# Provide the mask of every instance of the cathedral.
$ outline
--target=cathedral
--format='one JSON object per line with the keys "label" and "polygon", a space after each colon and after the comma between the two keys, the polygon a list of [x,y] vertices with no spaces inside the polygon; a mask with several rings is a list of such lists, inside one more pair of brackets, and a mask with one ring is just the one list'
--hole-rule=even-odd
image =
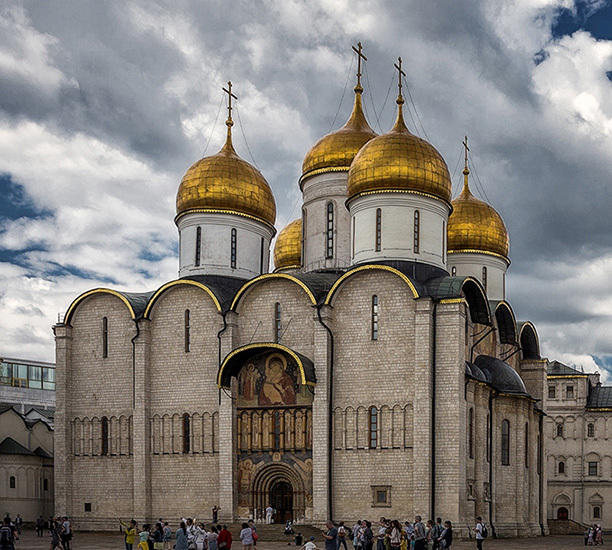
{"label": "cathedral", "polygon": [[453,521],[456,535],[466,536],[476,516],[482,516],[495,536],[535,536],[547,533],[543,429],[547,361],[541,358],[534,324],[518,321],[505,295],[505,276],[510,263],[508,233],[500,214],[470,192],[467,141],[462,194],[453,200],[451,178],[445,160],[432,144],[412,134],[404,123],[401,60],[395,125],[380,136],[368,124],[362,106],[360,47],[353,110],[345,126],[318,140],[306,154],[298,182],[303,198],[302,215],[279,232],[273,249],[274,271],[268,269],[277,213],[274,196],[262,173],[240,157],[232,144],[232,89],[228,89],[227,141],[217,154],[200,159],[188,169],[178,187],[175,218],[179,241],[179,277],[146,294],[97,287],[77,297],[54,329],[56,345],[55,513],[70,516],[78,529],[115,528],[117,517],[175,521],[186,514],[210,521],[212,507],[219,506],[221,521],[261,520],[270,504],[276,521],[321,524],[329,518],[351,522],[358,519],[439,517]]}

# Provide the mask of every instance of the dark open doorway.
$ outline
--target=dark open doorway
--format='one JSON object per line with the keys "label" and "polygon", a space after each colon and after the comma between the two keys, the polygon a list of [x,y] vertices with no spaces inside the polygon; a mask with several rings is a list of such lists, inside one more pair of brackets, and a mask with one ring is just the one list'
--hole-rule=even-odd
{"label": "dark open doorway", "polygon": [[568,509],[564,507],[560,507],[557,512],[557,519],[562,520],[567,520],[568,518]]}
{"label": "dark open doorway", "polygon": [[270,500],[275,511],[274,520],[275,523],[284,523],[288,520],[293,521],[293,490],[290,484],[284,481],[279,481],[272,486],[270,493]]}

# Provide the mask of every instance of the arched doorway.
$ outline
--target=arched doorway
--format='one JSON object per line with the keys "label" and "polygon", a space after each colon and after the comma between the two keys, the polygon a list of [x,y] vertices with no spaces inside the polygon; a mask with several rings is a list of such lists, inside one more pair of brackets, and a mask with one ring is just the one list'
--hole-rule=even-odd
{"label": "arched doorway", "polygon": [[569,516],[568,509],[564,507],[560,507],[557,511],[557,519],[560,520],[567,520]]}
{"label": "arched doorway", "polygon": [[278,481],[277,483],[273,484],[270,493],[270,500],[275,511],[274,520],[275,523],[284,523],[287,521],[293,521],[293,489],[289,482],[283,481]]}

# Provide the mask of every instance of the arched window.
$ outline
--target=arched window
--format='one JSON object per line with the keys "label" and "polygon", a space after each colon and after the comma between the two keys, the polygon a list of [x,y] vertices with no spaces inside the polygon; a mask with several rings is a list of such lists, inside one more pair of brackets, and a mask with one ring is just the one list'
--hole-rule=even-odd
{"label": "arched window", "polygon": [[200,225],[198,226],[196,230],[196,235],[195,262],[195,266],[200,266],[201,258],[201,238],[202,234]]}
{"label": "arched window", "polygon": [[561,424],[557,424],[556,427],[556,436],[559,437],[563,437],[563,425]]}
{"label": "arched window", "polygon": [[186,308],[184,315],[184,352],[190,352],[190,310]]}
{"label": "arched window", "polygon": [[510,465],[510,425],[508,420],[503,420],[501,426],[501,465]]}
{"label": "arched window", "polygon": [[487,268],[483,266],[482,271],[482,282],[485,292],[487,291]]}
{"label": "arched window", "polygon": [[565,473],[565,463],[564,461],[560,461],[558,464],[558,473],[564,475]]}
{"label": "arched window", "polygon": [[456,266],[452,266],[451,271],[451,276],[456,276],[457,272]]}
{"label": "arched window", "polygon": [[369,410],[369,448],[377,448],[378,432],[378,411],[376,407],[371,407]]}
{"label": "arched window", "polygon": [[101,455],[104,456],[108,455],[109,451],[109,422],[107,417],[103,417],[101,421]]}
{"label": "arched window", "polygon": [[414,249],[414,253],[417,254],[420,252],[420,211],[415,209],[414,216],[414,243],[413,247]]}
{"label": "arched window", "polygon": [[525,453],[525,468],[529,468],[529,425],[527,422],[525,425],[524,443]]}
{"label": "arched window", "polygon": [[374,295],[372,298],[371,324],[371,336],[372,340],[378,340],[379,318],[379,301],[378,296]]}
{"label": "arched window", "polygon": [[376,211],[376,236],[375,251],[377,252],[381,251],[381,244],[382,222],[382,212],[379,207]]}
{"label": "arched window", "polygon": [[188,413],[185,413],[182,418],[182,431],[183,439],[182,452],[187,455],[190,451],[190,439],[191,435],[190,422],[190,417]]}
{"label": "arched window", "polygon": [[474,438],[474,411],[471,407],[468,412],[468,454],[469,458],[474,458],[473,448]]}
{"label": "arched window", "polygon": [[327,204],[327,219],[326,242],[326,258],[333,258],[334,236],[334,207],[332,202]]}
{"label": "arched window", "polygon": [[593,423],[589,423],[587,426],[587,436],[590,437],[594,437],[594,435],[595,427]]}
{"label": "arched window", "polygon": [[235,228],[232,228],[231,233],[231,268],[234,269],[236,268],[237,260],[237,232]]}
{"label": "arched window", "polygon": [[275,303],[274,310],[274,331],[275,343],[280,343],[282,326],[281,321],[281,307],[280,303]]}
{"label": "arched window", "polygon": [[16,480],[15,476],[10,476],[9,482],[9,486],[11,489],[15,489],[16,487]]}
{"label": "arched window", "polygon": [[600,506],[594,506],[593,509],[593,518],[596,519],[600,519],[601,517],[601,510]]}
{"label": "arched window", "polygon": [[103,316],[102,323],[102,357],[107,359],[108,355],[108,318]]}

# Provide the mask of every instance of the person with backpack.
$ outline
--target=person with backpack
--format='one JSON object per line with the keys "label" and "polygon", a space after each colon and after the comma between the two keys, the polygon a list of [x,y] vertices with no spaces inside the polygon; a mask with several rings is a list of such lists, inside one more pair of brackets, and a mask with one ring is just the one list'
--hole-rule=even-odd
{"label": "person with backpack", "polygon": [[0,527],[0,550],[14,550],[15,548],[14,542],[17,537],[18,540],[18,536],[15,531],[11,525],[10,517],[6,516],[4,519],[2,527]]}
{"label": "person with backpack", "polygon": [[337,548],[339,549],[342,545],[344,546],[344,550],[348,550],[346,541],[347,531],[344,522],[340,521],[338,525],[337,535],[338,543]]}
{"label": "person with backpack", "polygon": [[482,550],[482,545],[484,540],[488,535],[487,529],[483,521],[482,522],[482,517],[478,516],[476,519],[476,525],[475,529],[476,537],[477,550]]}

